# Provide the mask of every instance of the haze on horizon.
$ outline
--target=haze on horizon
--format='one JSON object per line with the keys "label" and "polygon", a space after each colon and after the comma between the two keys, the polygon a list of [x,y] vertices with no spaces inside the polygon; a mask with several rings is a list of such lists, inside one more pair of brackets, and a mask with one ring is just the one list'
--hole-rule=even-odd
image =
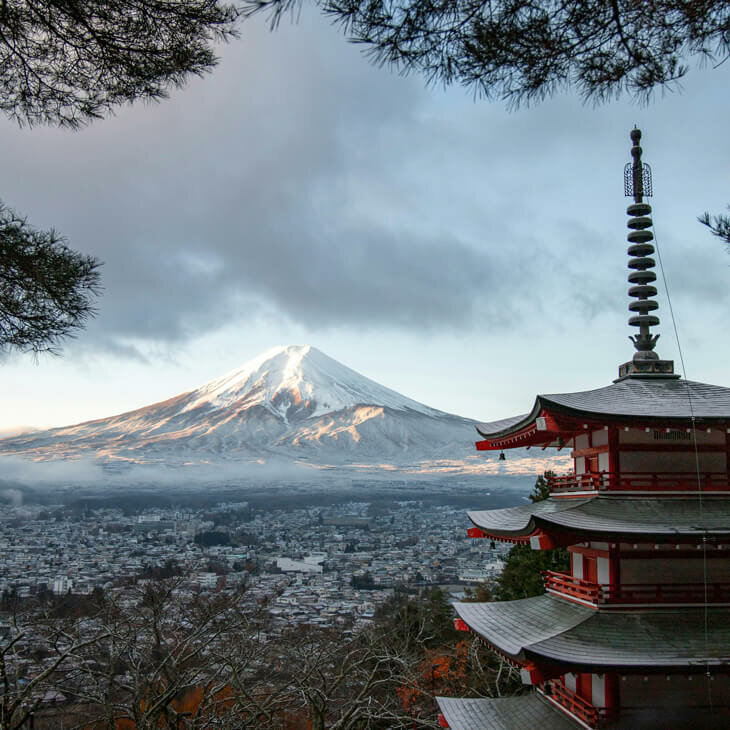
{"label": "haze on horizon", "polygon": [[[13,181],[12,204],[38,227],[56,227],[74,248],[105,260],[99,317],[58,358],[12,355],[2,360],[0,430],[67,425],[131,410],[198,387],[275,345],[307,342],[371,379],[434,408],[482,421],[527,411],[537,392],[561,392],[605,386],[631,353],[627,323],[625,216],[622,175],[634,123],[644,131],[644,157],[654,170],[654,226],[670,286],[690,379],[727,385],[730,258],[695,218],[704,211],[721,212],[729,201],[730,141],[727,134],[729,66],[689,73],[680,92],[657,95],[646,108],[624,100],[593,109],[569,94],[509,113],[502,104],[474,100],[461,89],[427,88],[420,77],[402,77],[372,66],[314,11],[304,8],[300,24],[269,33],[263,20],[246,25],[243,38],[221,49],[222,63],[208,78],[196,80],[161,104],[129,107],[79,133],[44,128],[18,129],[8,122],[1,126],[6,177]],[[664,289],[660,281],[660,355],[679,361]]]}

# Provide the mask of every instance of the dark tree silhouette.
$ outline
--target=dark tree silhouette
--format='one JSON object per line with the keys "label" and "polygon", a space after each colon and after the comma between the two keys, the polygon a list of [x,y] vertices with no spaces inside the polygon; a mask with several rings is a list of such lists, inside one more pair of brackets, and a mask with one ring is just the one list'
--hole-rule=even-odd
{"label": "dark tree silhouette", "polygon": [[[182,85],[189,77],[210,71],[217,64],[213,43],[233,37],[238,13],[234,5],[216,0],[37,0],[0,1],[0,110],[21,125],[52,124],[76,129],[127,102],[165,98],[171,89]],[[54,231],[38,231],[0,202],[0,350],[57,351],[60,340],[82,327],[94,313],[93,300],[99,292],[99,262],[93,257],[75,252]]]}
{"label": "dark tree silhouette", "polygon": [[[687,72],[690,57],[712,63],[720,62],[730,55],[730,5],[724,0],[567,0],[560,2],[545,0],[319,0],[320,8],[342,26],[352,41],[368,45],[368,53],[375,62],[425,74],[429,80],[472,86],[478,94],[515,103],[543,99],[561,88],[575,87],[586,100],[605,101],[625,91],[644,99],[654,88],[674,82]],[[262,10],[270,12],[274,25],[301,0],[245,0],[244,11],[248,15]]]}
{"label": "dark tree silhouette", "polygon": [[[706,66],[718,66],[730,57],[730,3],[724,0],[552,0],[315,0],[316,4],[339,25],[353,42],[365,45],[367,54],[376,64],[394,67],[404,73],[422,73],[428,81],[471,87],[477,96],[504,101],[510,106],[540,101],[563,89],[575,88],[586,102],[606,102],[625,93],[646,102],[657,87],[671,87],[688,72],[690,59]],[[285,14],[293,13],[303,0],[243,0],[244,15],[268,12],[275,27]],[[730,247],[730,216],[704,214],[699,220]]]}
{"label": "dark tree silhouette", "polygon": [[67,247],[64,240],[52,230],[48,232],[37,230],[0,203],[0,350],[14,348],[23,351],[54,351],[60,339],[73,334],[94,314],[93,300],[99,289],[99,260],[76,252]]}
{"label": "dark tree silhouette", "polygon": [[[697,219],[712,231],[712,233],[725,243],[728,253],[730,253],[730,216],[726,215],[719,215],[712,217],[707,211]],[[730,206],[727,207],[730,211]]]}
{"label": "dark tree silhouette", "polygon": [[182,84],[191,74],[200,75],[212,69],[217,60],[212,47],[214,41],[232,36],[238,13],[232,5],[214,0],[95,0],[89,3],[78,0],[16,0],[0,4],[0,108],[10,117],[27,124],[48,123],[76,127],[107,112],[117,105],[141,99],[158,99],[167,95],[171,88]]}

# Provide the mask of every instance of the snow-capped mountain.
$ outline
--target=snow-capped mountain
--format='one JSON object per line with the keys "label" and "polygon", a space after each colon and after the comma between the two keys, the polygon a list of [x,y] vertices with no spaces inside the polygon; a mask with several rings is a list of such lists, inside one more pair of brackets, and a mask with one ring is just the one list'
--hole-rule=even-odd
{"label": "snow-capped mountain", "polygon": [[196,389],[155,404],[119,415],[62,428],[38,431],[0,440],[0,453],[12,454],[35,460],[92,458],[103,463],[157,464],[170,466],[238,461],[290,460],[319,465],[355,465],[372,468],[415,467],[449,462],[455,466],[465,459],[474,462],[475,421],[427,407],[371,380],[307,345],[271,349],[239,368]]}
{"label": "snow-capped mountain", "polygon": [[314,417],[362,404],[376,404],[402,411],[409,410],[432,416],[444,414],[399,394],[363,376],[308,345],[272,348],[247,363],[242,367],[204,385],[193,392],[194,399],[183,411],[204,407],[215,409],[227,408],[239,404],[247,407],[262,406],[285,421]]}

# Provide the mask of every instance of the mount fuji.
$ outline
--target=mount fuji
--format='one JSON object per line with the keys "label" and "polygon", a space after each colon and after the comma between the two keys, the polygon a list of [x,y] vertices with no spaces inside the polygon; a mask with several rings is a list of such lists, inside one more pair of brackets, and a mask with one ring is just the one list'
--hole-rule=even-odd
{"label": "mount fuji", "polygon": [[[440,471],[455,473],[483,470],[488,461],[474,452],[475,421],[428,407],[379,384],[308,345],[273,348],[239,368],[196,389],[155,404],[115,416],[66,427],[35,431],[0,440],[0,454],[13,455],[36,461],[92,459],[104,465],[147,464],[174,466],[248,462],[292,461],[311,466],[349,466],[359,469],[404,469],[421,473]],[[536,459],[529,459],[528,474],[541,468]]]}

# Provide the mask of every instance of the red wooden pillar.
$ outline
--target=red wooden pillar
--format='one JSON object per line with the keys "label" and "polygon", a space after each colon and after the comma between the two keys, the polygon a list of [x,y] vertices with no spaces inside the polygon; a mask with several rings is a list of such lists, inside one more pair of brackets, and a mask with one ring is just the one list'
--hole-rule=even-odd
{"label": "red wooden pillar", "polygon": [[617,712],[620,705],[619,690],[620,684],[618,680],[618,675],[614,673],[608,673],[604,675],[605,706],[607,714],[609,717]]}
{"label": "red wooden pillar", "polygon": [[608,454],[609,466],[608,470],[611,475],[618,475],[619,469],[619,439],[618,428],[611,426],[608,432],[608,445],[609,449]]}

